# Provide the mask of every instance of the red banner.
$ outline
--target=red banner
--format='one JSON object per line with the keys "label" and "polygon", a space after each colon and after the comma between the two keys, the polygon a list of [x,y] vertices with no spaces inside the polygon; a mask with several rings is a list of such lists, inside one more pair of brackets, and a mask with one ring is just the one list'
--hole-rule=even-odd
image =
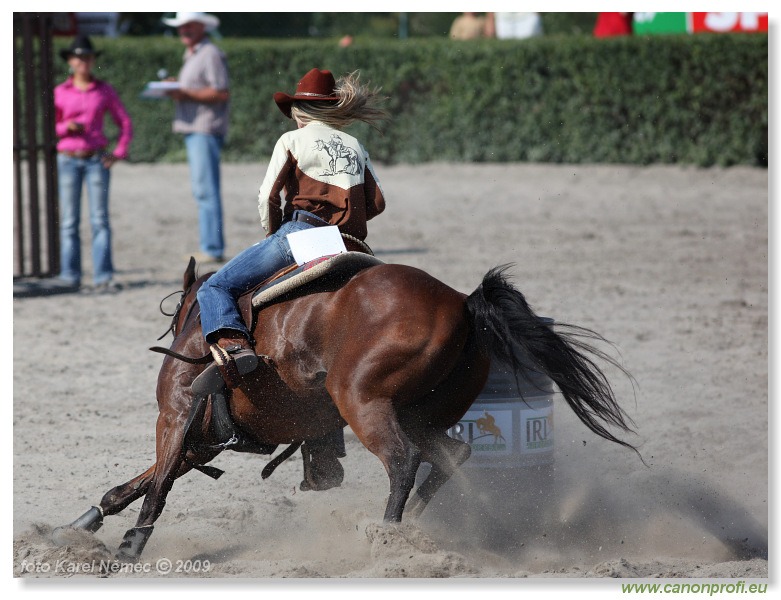
{"label": "red banner", "polygon": [[706,33],[751,32],[768,32],[768,13],[752,12],[693,12],[691,16],[691,33]]}

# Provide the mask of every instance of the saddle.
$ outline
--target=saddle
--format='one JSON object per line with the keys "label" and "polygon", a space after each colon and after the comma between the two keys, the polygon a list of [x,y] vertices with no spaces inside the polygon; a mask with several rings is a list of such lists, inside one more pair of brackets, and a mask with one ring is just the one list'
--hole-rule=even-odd
{"label": "saddle", "polygon": [[301,265],[293,265],[281,270],[239,298],[239,307],[245,321],[253,331],[258,312],[265,307],[277,302],[300,295],[337,289],[359,272],[369,267],[385,264],[373,255],[358,251],[349,251],[342,253],[318,258]]}
{"label": "saddle", "polygon": [[353,251],[319,258],[300,266],[294,265],[275,274],[272,278],[255,289],[252,295],[252,306],[258,309],[285,295],[295,291],[312,282],[317,282],[322,285],[329,283],[334,284],[342,283],[362,270],[371,266],[383,264],[381,260],[372,255],[361,252]]}

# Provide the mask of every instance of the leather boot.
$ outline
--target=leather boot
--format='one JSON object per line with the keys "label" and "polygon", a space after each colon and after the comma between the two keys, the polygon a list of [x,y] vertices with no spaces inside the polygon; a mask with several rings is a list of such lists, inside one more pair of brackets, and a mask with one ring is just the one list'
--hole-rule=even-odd
{"label": "leather boot", "polygon": [[192,382],[192,390],[198,396],[206,396],[229,389],[234,389],[240,385],[242,376],[255,370],[258,364],[257,356],[246,338],[240,337],[221,337],[215,344],[211,344],[210,349],[215,360]]}

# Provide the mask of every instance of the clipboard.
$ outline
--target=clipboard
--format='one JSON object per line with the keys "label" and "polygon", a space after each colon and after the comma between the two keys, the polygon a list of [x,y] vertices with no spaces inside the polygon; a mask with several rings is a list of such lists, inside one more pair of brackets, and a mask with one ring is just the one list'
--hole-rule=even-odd
{"label": "clipboard", "polygon": [[178,81],[151,81],[146,84],[144,89],[141,93],[141,98],[156,99],[166,98],[167,96],[166,92],[173,90],[181,89]]}

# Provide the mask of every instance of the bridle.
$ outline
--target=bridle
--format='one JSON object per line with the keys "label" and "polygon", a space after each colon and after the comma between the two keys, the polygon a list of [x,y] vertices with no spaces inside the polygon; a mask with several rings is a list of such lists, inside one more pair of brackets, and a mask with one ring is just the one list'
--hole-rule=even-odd
{"label": "bridle", "polygon": [[[173,292],[161,300],[160,307],[160,311],[163,315],[173,317],[169,327],[157,340],[159,341],[170,332],[175,339],[179,334],[177,326],[179,322],[187,323],[190,318],[197,303],[193,301],[188,308],[183,320],[180,317],[184,302],[193,286],[186,290]],[[210,352],[201,357],[188,357],[175,352],[169,349],[157,346],[149,348],[152,351],[164,354],[191,364],[204,364],[209,362],[213,359]],[[166,312],[163,308],[163,303],[169,298],[177,293],[180,294],[180,299],[173,313]]]}
{"label": "bridle", "polygon": [[[163,298],[160,303],[159,308],[161,313],[166,316],[172,317],[172,321],[169,327],[161,336],[157,338],[158,341],[162,339],[170,332],[172,333],[174,338],[177,336],[176,326],[183,304],[184,299],[186,295],[186,291],[180,290],[171,293]],[[174,311],[171,313],[166,312],[163,307],[164,302],[177,293],[180,294],[179,301]]]}

